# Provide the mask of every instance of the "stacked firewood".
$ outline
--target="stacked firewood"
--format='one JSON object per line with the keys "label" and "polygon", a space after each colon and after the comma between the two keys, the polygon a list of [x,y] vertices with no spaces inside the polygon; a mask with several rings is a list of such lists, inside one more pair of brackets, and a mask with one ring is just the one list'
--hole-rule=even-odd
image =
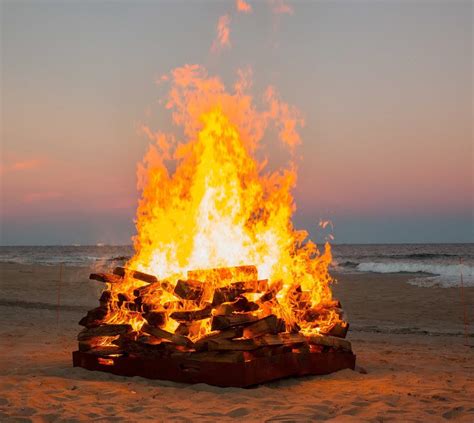
{"label": "stacked firewood", "polygon": [[[334,325],[303,335],[297,323],[287,321],[275,310],[280,310],[277,295],[281,286],[277,283],[269,285],[267,280],[259,280],[256,266],[240,266],[232,268],[190,271],[186,280],[179,280],[175,283],[158,280],[155,276],[119,267],[111,273],[92,273],[90,279],[106,283],[107,289],[102,292],[99,307],[89,311],[79,324],[85,327],[78,335],[79,350],[104,357],[123,355],[135,355],[165,357],[185,357],[197,360],[226,361],[244,361],[259,357],[290,352],[317,352],[335,350],[351,351],[351,343],[344,339],[349,326],[343,319],[343,314],[337,301],[323,307],[309,309],[309,294],[298,288],[293,293],[298,319],[305,322],[316,322],[328,313],[335,313],[339,317]],[[137,281],[134,288],[121,293],[125,277]]]}

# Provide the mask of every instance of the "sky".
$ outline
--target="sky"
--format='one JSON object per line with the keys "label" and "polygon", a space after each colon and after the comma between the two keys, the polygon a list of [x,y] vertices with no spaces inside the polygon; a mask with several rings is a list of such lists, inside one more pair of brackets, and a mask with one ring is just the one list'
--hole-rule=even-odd
{"label": "sky", "polygon": [[[296,105],[305,117],[295,198],[297,208],[294,223],[318,238],[317,225],[321,218],[333,221],[336,243],[387,243],[474,242],[474,201],[472,25],[473,9],[472,1],[434,1],[358,0],[249,2],[253,13],[236,13],[234,1],[1,1],[1,6],[1,245],[95,244],[100,243],[128,244],[134,232],[134,218],[137,200],[136,166],[147,150],[148,140],[137,129],[149,118],[157,128],[170,129],[169,114],[157,107],[159,95],[155,81],[162,74],[185,64],[199,63],[228,83],[233,82],[237,68],[252,67],[255,92],[272,83],[288,103]],[[230,47],[212,48],[219,16],[230,15]]]}

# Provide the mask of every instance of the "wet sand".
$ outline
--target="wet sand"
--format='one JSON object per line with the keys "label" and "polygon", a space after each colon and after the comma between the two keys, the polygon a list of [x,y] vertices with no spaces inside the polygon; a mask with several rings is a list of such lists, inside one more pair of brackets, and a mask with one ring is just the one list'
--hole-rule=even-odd
{"label": "wet sand", "polygon": [[[1,264],[0,308],[2,319],[0,330],[0,421],[58,422],[63,421],[229,421],[237,419],[245,421],[311,421],[318,420],[349,421],[445,421],[449,419],[468,422],[474,421],[474,349],[464,346],[460,288],[420,288],[406,283],[410,275],[355,274],[338,276],[339,281],[334,287],[335,296],[340,299],[351,322],[351,329],[348,336],[357,355],[358,371],[345,370],[328,376],[283,380],[250,389],[218,388],[202,384],[186,385],[140,378],[127,378],[71,367],[71,352],[76,348],[77,323],[87,310],[96,306],[102,284],[88,280],[89,268],[65,268],[59,285],[59,267]],[[470,320],[474,318],[474,288],[467,288],[465,294]],[[470,328],[469,344],[474,345],[474,322]]]}

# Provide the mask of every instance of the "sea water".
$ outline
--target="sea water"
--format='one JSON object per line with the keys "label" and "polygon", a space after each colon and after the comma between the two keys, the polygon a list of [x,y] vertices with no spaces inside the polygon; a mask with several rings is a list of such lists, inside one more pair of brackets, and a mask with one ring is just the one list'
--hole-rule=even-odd
{"label": "sea water", "polygon": [[[345,273],[362,272],[389,273],[406,273],[410,275],[409,283],[425,287],[437,286],[442,287],[453,287],[460,286],[462,277],[464,286],[474,286],[474,244],[386,244],[356,245],[352,244],[342,245],[333,245],[333,271]],[[0,247],[0,262],[5,262],[26,264],[57,265],[61,263],[67,266],[96,266],[104,264],[117,265],[124,264],[133,254],[133,246],[115,246],[102,245],[98,246],[30,246]]]}

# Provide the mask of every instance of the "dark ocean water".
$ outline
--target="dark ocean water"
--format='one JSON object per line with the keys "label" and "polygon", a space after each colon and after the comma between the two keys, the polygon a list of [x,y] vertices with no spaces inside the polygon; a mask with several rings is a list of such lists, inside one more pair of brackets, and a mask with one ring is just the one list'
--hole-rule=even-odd
{"label": "dark ocean water", "polygon": [[[412,278],[411,283],[421,286],[440,286],[444,287],[459,286],[462,273],[464,286],[474,286],[474,244],[374,244],[370,245],[333,245],[334,271],[342,272],[410,273],[425,277]],[[61,263],[67,266],[86,266],[106,264],[123,264],[133,253],[133,248],[129,246],[104,246],[48,246],[0,247],[0,262],[30,264],[57,265]]]}

